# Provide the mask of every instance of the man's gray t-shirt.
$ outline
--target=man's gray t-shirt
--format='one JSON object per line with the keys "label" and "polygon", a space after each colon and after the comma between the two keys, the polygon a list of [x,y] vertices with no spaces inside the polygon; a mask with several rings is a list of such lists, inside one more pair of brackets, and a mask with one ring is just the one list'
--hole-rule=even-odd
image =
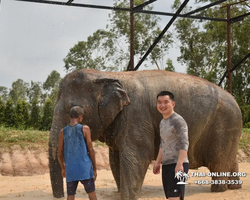
{"label": "man's gray t-shirt", "polygon": [[[162,164],[165,165],[177,163],[179,154],[179,150],[188,150],[189,141],[188,140],[188,129],[187,124],[183,117],[178,114],[174,112],[170,117],[166,119],[162,119],[160,123],[160,131],[161,141],[160,146],[162,150]],[[188,163],[189,162],[187,156],[184,161],[184,163]]]}

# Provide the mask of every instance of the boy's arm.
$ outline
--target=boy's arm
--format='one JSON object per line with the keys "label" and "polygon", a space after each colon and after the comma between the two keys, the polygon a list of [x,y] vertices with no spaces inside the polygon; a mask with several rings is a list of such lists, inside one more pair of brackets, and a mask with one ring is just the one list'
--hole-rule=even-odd
{"label": "boy's arm", "polygon": [[59,137],[58,152],[57,156],[58,158],[59,163],[61,167],[62,172],[62,176],[65,177],[65,171],[64,156],[64,139],[63,128],[60,132]]}
{"label": "boy's arm", "polygon": [[95,176],[95,180],[96,178],[96,167],[95,152],[93,148],[91,137],[91,132],[89,127],[85,125],[84,127],[83,125],[83,133],[87,144],[87,148],[89,153],[90,159],[91,157],[94,172]]}

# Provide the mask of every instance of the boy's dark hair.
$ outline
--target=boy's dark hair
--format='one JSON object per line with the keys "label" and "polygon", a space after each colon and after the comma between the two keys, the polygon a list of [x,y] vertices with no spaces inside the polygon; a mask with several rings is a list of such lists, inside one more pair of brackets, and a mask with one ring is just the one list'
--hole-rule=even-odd
{"label": "boy's dark hair", "polygon": [[168,91],[161,91],[157,96],[157,100],[159,96],[164,96],[168,95],[172,101],[174,101],[174,97],[173,93],[172,93]]}
{"label": "boy's dark hair", "polygon": [[71,108],[70,111],[70,118],[77,118],[81,115],[83,115],[83,109],[79,106],[75,106]]}

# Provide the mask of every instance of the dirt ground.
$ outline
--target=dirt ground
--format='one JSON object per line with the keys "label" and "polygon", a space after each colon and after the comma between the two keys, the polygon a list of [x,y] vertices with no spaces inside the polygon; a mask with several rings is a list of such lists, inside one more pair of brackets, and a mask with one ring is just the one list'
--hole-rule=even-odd
{"label": "dirt ground", "polygon": [[[47,162],[47,157],[40,153],[41,154],[33,156],[31,152],[25,155],[21,154],[16,154],[18,149],[16,146],[16,149],[15,155],[1,155],[0,166],[0,172],[5,173],[5,175],[0,175],[0,199],[17,200],[29,200],[33,199],[40,200],[53,200],[49,174],[46,168]],[[209,180],[212,178],[206,177],[192,177],[190,172],[208,172],[207,168],[202,167],[197,170],[190,170],[189,173],[190,178],[187,180],[185,200],[214,200],[212,199],[221,200],[235,200],[239,199],[243,200],[250,199],[250,163],[247,156],[243,152],[239,152],[240,156],[239,171],[248,174],[244,177],[240,177],[243,182],[242,189],[236,190],[227,190],[226,192],[216,193],[211,193],[210,190],[211,185],[200,185],[195,183],[195,181],[202,180]],[[119,195],[112,174],[108,166],[108,161],[107,149],[103,147],[98,147],[96,150],[96,156],[98,164],[98,174],[96,182],[96,189],[98,200],[119,200]],[[145,178],[143,186],[141,191],[139,200],[161,200],[165,199],[164,193],[162,187],[161,175],[154,175],[152,171],[152,165],[150,165]],[[24,160],[27,160],[27,157],[33,157],[33,163],[35,163],[38,168],[38,170],[33,169],[33,175],[27,175],[28,173],[19,166],[27,167],[31,165],[25,164]],[[76,196],[76,200],[84,200],[88,199],[86,194],[82,185],[79,185]],[[10,170],[13,174],[6,175],[7,164],[6,164],[9,158],[9,161],[16,162],[16,168],[15,166]],[[41,174],[36,176],[40,170]],[[63,200],[67,198],[62,198],[59,200]],[[43,167],[38,164],[41,163]],[[23,175],[18,175],[19,173]]]}

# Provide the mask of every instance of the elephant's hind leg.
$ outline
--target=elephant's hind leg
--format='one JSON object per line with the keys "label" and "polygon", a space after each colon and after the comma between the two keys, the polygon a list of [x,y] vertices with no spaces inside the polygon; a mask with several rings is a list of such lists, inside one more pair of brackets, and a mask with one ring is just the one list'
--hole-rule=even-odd
{"label": "elephant's hind leg", "polygon": [[242,182],[241,182],[239,177],[238,174],[239,173],[238,166],[238,159],[235,159],[234,163],[232,164],[231,177],[230,175],[229,180],[228,182],[233,184],[228,184],[228,189],[238,189],[242,188]]}
{"label": "elephant's hind leg", "polygon": [[[208,167],[210,171],[211,172],[215,172],[215,176],[214,174],[212,177],[213,184],[211,184],[211,191],[214,192],[222,192],[227,190],[228,189],[240,189],[241,187],[241,185],[239,181],[238,170],[238,162],[236,158],[234,159],[229,160],[226,162],[217,162],[211,166],[211,165]],[[231,183],[233,184],[228,184]]]}

